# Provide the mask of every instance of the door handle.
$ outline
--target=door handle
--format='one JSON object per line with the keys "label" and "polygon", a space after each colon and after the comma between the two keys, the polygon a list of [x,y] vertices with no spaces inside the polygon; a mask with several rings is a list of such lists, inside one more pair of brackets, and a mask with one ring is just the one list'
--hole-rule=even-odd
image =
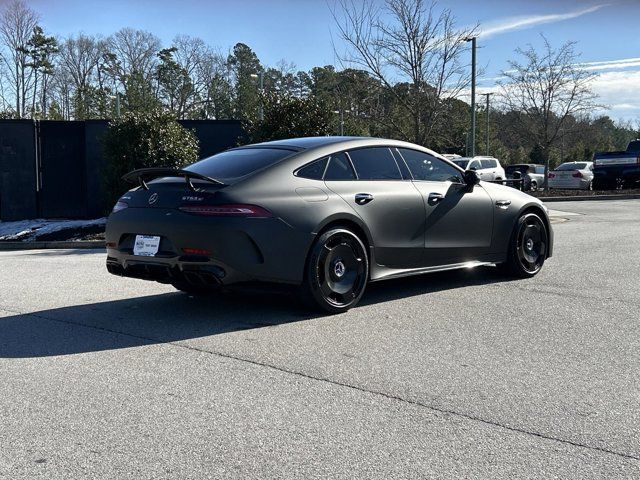
{"label": "door handle", "polygon": [[444,199],[445,197],[445,195],[438,193],[433,192],[429,194],[428,199],[431,202],[438,202]]}
{"label": "door handle", "polygon": [[374,199],[373,195],[366,193],[359,193],[355,195],[355,200],[356,204],[361,205],[362,205],[366,204],[370,202]]}

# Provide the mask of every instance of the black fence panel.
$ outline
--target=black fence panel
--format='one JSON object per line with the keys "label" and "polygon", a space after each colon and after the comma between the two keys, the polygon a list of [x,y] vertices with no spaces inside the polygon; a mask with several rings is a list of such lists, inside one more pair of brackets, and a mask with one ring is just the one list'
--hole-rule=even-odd
{"label": "black fence panel", "polygon": [[180,120],[179,123],[184,127],[195,132],[196,137],[199,139],[200,149],[200,158],[204,158],[215,154],[238,145],[240,140],[245,134],[241,122],[233,120],[221,120],[217,121],[205,120]]}
{"label": "black fence panel", "polygon": [[[111,208],[106,203],[103,180],[106,163],[103,152],[103,138],[108,129],[108,120],[69,121],[0,120],[0,220],[7,221],[40,217],[47,218],[96,218],[104,215]],[[232,120],[185,120],[179,122],[185,127],[195,132],[200,144],[200,159],[238,145],[244,134],[241,122]]]}
{"label": "black fence panel", "polygon": [[0,120],[0,219],[6,221],[37,217],[37,205],[36,198],[37,184],[35,123],[30,120]]}
{"label": "black fence panel", "polygon": [[106,197],[104,190],[103,176],[106,165],[103,153],[103,149],[104,145],[103,140],[108,128],[108,121],[104,120],[85,121],[85,134],[86,184],[86,198],[87,216],[90,218],[97,218],[103,216],[111,206],[105,205]]}
{"label": "black fence panel", "polygon": [[86,190],[85,144],[84,134],[85,126],[82,121],[41,121],[39,125],[40,148],[41,187],[39,200],[41,217],[46,218],[83,218],[87,217]]}

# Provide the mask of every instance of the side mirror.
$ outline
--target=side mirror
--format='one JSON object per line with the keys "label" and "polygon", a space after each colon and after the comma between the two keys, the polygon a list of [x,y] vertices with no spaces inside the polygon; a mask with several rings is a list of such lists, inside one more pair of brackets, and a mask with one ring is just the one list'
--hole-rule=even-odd
{"label": "side mirror", "polygon": [[480,180],[479,176],[475,170],[466,170],[464,173],[464,180],[466,185],[470,187],[472,187],[475,185],[479,184]]}

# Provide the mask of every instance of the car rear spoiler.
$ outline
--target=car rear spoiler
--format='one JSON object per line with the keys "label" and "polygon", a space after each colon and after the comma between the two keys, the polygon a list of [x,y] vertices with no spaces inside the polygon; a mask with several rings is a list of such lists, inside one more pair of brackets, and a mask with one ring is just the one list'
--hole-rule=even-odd
{"label": "car rear spoiler", "polygon": [[130,183],[138,183],[142,189],[148,190],[148,186],[146,180],[162,177],[184,177],[188,187],[193,191],[197,191],[190,179],[196,179],[219,185],[225,185],[224,183],[216,179],[194,172],[182,169],[155,167],[157,168],[148,168],[138,169],[125,174],[121,179]]}

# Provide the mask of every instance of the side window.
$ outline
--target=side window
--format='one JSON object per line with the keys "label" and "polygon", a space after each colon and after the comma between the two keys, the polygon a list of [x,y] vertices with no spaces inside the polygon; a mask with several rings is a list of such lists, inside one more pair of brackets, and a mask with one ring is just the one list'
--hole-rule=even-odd
{"label": "side window", "polygon": [[407,180],[411,180],[412,176],[405,162],[399,152],[397,148],[392,149],[392,153],[396,160],[396,162],[401,172],[403,179]]}
{"label": "side window", "polygon": [[544,174],[544,171],[545,167],[543,166],[536,166],[535,171],[536,174]]}
{"label": "side window", "polygon": [[329,165],[325,173],[324,180],[355,180],[356,177],[348,159],[344,153],[341,153],[336,155],[332,155],[329,161]]}
{"label": "side window", "polygon": [[468,170],[478,170],[481,168],[480,163],[478,160],[474,160],[470,162],[468,166]]}
{"label": "side window", "polygon": [[462,175],[460,171],[444,161],[426,153],[409,149],[399,149],[413,175],[414,179],[418,180],[437,181],[443,181],[462,182]]}
{"label": "side window", "polygon": [[495,161],[486,159],[488,160],[481,160],[481,167],[482,169],[486,169],[495,168]]}
{"label": "side window", "polygon": [[320,180],[322,179],[326,166],[329,157],[325,157],[324,159],[318,160],[300,168],[296,173],[296,176],[309,179]]}
{"label": "side window", "polygon": [[402,179],[401,173],[389,148],[385,147],[375,147],[373,148],[366,148],[350,151],[348,152],[359,179],[364,180],[379,180]]}

